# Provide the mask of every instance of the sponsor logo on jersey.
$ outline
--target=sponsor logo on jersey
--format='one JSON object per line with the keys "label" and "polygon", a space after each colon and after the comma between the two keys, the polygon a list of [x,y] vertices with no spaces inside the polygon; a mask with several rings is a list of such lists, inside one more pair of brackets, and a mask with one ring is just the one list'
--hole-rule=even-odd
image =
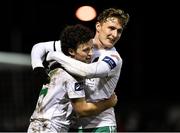
{"label": "sponsor logo on jersey", "polygon": [[115,66],[116,68],[116,64],[114,60],[108,56],[105,56],[103,60],[105,62],[109,65],[112,70]]}
{"label": "sponsor logo on jersey", "polygon": [[75,91],[79,91],[83,90],[83,85],[84,87],[83,82],[78,82],[76,83],[75,84]]}

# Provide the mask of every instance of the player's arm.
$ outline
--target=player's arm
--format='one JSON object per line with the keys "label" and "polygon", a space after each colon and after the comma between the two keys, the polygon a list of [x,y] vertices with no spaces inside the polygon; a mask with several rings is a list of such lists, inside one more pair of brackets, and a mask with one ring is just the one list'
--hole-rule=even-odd
{"label": "player's arm", "polygon": [[88,102],[84,99],[86,98],[79,98],[71,99],[71,102],[73,107],[75,111],[79,117],[85,117],[89,116],[96,115],[106,110],[107,109],[115,106],[118,100],[117,101],[117,97],[114,93],[109,99],[107,99],[92,103],[90,102]]}
{"label": "player's arm", "polygon": [[47,52],[49,51],[53,51],[53,43],[47,42],[43,43],[38,43],[33,46],[31,52],[31,64],[33,69],[37,67],[44,67],[43,64],[44,57]]}
{"label": "player's arm", "polygon": [[65,55],[61,52],[52,52],[47,55],[47,60],[55,60],[61,64],[66,70],[72,74],[74,74],[81,77],[89,78],[96,77],[94,78],[100,77],[104,77],[108,76],[109,72],[120,62],[120,58],[114,57],[106,56],[97,62],[92,63],[90,64],[84,63],[80,61],[73,59]]}
{"label": "player's arm", "polygon": [[31,63],[33,70],[33,74],[34,80],[36,84],[40,84],[40,85],[49,83],[50,81],[50,79],[48,74],[46,70],[43,65],[43,61],[45,57],[45,54],[49,51],[53,51],[53,42],[44,42],[42,43],[38,43],[33,46],[31,52]]}

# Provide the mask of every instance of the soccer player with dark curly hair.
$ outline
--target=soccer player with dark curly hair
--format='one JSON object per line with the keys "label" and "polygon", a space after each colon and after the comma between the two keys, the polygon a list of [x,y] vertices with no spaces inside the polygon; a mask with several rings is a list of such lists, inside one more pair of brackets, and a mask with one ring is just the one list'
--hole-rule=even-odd
{"label": "soccer player with dark curly hair", "polygon": [[[50,64],[50,70],[49,74],[50,78],[50,82],[44,85],[43,86],[40,92],[36,107],[32,115],[30,120],[30,124],[28,129],[28,133],[36,133],[34,132],[45,133],[49,132],[53,133],[68,132],[71,123],[73,118],[76,119],[93,115],[96,115],[105,110],[116,105],[117,101],[116,95],[114,94],[108,99],[102,100],[98,102],[90,102],[86,101],[85,94],[86,85],[83,78],[74,77],[64,70],[59,63],[53,61]],[[91,62],[93,44],[92,41],[93,35],[90,29],[82,25],[79,24],[71,26],[67,26],[64,30],[61,35],[61,48],[64,54],[71,58],[87,63]]]}

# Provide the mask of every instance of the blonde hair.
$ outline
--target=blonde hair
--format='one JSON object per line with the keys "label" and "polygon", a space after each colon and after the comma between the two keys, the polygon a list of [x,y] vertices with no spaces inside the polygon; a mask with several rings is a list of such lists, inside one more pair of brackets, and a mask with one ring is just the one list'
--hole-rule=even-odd
{"label": "blonde hair", "polygon": [[106,9],[101,13],[100,14],[97,18],[97,21],[101,23],[102,23],[106,22],[108,18],[114,17],[118,18],[122,25],[122,27],[125,27],[127,24],[129,20],[129,16],[130,17],[128,13],[126,13],[122,10],[121,9],[109,8],[110,9]]}

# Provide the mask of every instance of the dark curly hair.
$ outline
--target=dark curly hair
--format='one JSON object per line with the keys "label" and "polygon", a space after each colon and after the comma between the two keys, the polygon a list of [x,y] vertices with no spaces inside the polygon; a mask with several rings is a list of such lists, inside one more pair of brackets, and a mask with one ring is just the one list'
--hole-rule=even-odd
{"label": "dark curly hair", "polygon": [[94,32],[92,31],[87,27],[80,24],[75,24],[77,25],[71,25],[66,27],[62,32],[60,36],[61,44],[62,52],[67,55],[69,55],[68,50],[69,48],[74,49],[76,50],[79,45],[85,43],[86,43],[91,39],[94,37]]}
{"label": "dark curly hair", "polygon": [[128,13],[126,13],[122,10],[121,9],[109,8],[110,9],[105,9],[102,13],[101,12],[97,18],[97,22],[98,22],[102,23],[107,21],[108,18],[114,17],[118,18],[124,28],[126,26],[128,22],[130,17]]}

